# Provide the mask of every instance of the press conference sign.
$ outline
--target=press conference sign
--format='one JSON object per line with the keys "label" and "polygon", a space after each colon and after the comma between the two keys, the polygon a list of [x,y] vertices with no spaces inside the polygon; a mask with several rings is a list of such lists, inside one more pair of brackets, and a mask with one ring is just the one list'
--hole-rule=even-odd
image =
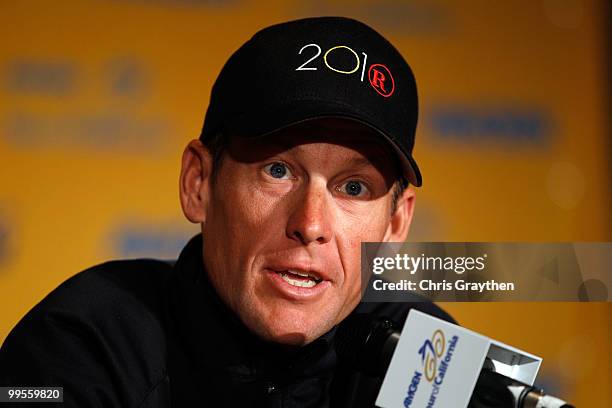
{"label": "press conference sign", "polygon": [[538,357],[466,329],[413,309],[409,313],[402,332],[410,335],[401,335],[385,376],[376,401],[376,406],[383,408],[409,407],[420,408],[450,408],[467,407],[486,357],[498,362],[496,366],[502,374],[527,384],[533,384],[542,360]]}

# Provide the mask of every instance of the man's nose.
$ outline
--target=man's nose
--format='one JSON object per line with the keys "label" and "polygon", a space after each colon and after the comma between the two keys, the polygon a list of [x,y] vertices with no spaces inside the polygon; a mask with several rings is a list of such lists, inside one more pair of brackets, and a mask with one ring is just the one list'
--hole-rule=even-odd
{"label": "man's nose", "polygon": [[314,183],[304,187],[303,194],[299,194],[295,199],[287,224],[287,235],[292,239],[298,240],[305,245],[315,242],[321,244],[329,242],[333,236],[333,214],[330,207],[330,202],[331,198],[326,186],[315,186]]}

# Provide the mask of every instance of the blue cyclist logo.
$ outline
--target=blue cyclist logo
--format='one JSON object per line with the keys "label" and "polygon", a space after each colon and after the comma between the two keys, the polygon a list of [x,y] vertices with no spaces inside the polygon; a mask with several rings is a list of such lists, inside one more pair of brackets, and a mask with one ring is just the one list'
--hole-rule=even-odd
{"label": "blue cyclist logo", "polygon": [[432,335],[431,339],[425,340],[418,352],[421,356],[421,361],[423,365],[425,378],[431,383],[437,374],[438,361],[445,351],[446,343],[444,333],[438,329]]}

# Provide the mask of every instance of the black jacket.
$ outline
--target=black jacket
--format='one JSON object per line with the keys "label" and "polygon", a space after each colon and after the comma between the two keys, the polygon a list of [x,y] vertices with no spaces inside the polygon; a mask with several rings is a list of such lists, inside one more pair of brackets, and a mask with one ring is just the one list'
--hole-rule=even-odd
{"label": "black jacket", "polygon": [[[372,406],[381,380],[354,372],[338,364],[332,345],[334,330],[295,352],[287,352],[254,336],[222,302],[206,278],[201,259],[202,236],[198,235],[188,243],[176,263],[153,260],[125,260],[108,262],[79,273],[62,284],[31,310],[10,333],[0,350],[0,386],[64,386],[64,407],[311,407]],[[431,303],[360,303],[355,311],[384,315],[398,322],[403,322],[409,309],[413,307],[451,321],[448,315]]]}

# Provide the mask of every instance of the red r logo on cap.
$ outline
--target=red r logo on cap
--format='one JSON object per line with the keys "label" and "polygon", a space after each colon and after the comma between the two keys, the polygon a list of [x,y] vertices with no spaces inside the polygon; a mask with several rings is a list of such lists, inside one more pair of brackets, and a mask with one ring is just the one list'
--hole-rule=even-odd
{"label": "red r logo on cap", "polygon": [[371,85],[378,93],[384,97],[388,97],[392,95],[394,91],[395,86],[393,77],[390,71],[385,65],[381,64],[374,64],[369,67],[368,73],[368,78]]}

